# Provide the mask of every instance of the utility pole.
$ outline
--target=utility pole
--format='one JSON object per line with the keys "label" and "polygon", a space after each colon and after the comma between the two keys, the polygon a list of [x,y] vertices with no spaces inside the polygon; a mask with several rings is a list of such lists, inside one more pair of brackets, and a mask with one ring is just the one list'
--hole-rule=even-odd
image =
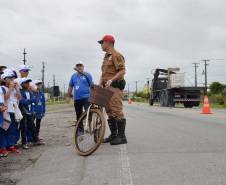
{"label": "utility pole", "polygon": [[150,91],[150,78],[147,78],[147,90],[149,94]]}
{"label": "utility pole", "polygon": [[195,87],[197,87],[197,68],[200,66],[197,66],[201,63],[191,63],[195,66],[193,66],[195,69]]}
{"label": "utility pole", "polygon": [[209,59],[203,59],[205,60],[200,60],[204,62],[204,66],[205,66],[204,70],[205,76],[205,96],[207,93],[207,87],[208,89],[207,80],[207,66],[210,64],[206,63],[210,61]]}
{"label": "utility pole", "polygon": [[53,86],[55,86],[55,74],[53,74]]}
{"label": "utility pole", "polygon": [[42,72],[41,70],[42,74],[42,90],[44,93],[45,85],[45,80],[44,82],[45,76],[45,64],[46,63],[42,62]]}
{"label": "utility pole", "polygon": [[53,88],[52,89],[53,97],[54,99],[55,91],[55,74],[53,74]]}
{"label": "utility pole", "polygon": [[63,98],[65,98],[65,91],[66,87],[65,89],[65,83],[64,85],[64,91]]}
{"label": "utility pole", "polygon": [[127,91],[128,95],[128,99],[130,95],[130,84],[126,85],[128,86],[128,91],[127,89],[128,93]]}
{"label": "utility pole", "polygon": [[135,91],[137,95],[138,87],[137,88],[138,81],[135,81],[136,85],[136,90]]}
{"label": "utility pole", "polygon": [[48,94],[50,90],[50,82],[48,82]]}
{"label": "utility pole", "polygon": [[24,47],[24,52],[23,53],[24,59],[22,60],[24,64],[25,66],[27,61],[26,58],[26,54],[27,54],[25,50],[25,49]]}

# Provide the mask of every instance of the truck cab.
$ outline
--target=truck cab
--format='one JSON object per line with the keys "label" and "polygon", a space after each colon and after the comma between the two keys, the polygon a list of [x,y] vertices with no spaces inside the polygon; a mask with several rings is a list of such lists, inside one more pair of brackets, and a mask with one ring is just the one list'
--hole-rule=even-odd
{"label": "truck cab", "polygon": [[202,95],[204,91],[204,87],[193,87],[185,86],[184,83],[184,74],[182,73],[175,73],[180,70],[179,68],[175,68],[161,69],[157,68],[154,73],[154,77],[152,81],[150,92],[149,104],[152,106],[155,102],[160,104],[160,106],[167,107],[174,107],[176,103],[180,103],[184,105],[185,108],[191,108],[194,106],[199,106],[201,99],[201,95]]}

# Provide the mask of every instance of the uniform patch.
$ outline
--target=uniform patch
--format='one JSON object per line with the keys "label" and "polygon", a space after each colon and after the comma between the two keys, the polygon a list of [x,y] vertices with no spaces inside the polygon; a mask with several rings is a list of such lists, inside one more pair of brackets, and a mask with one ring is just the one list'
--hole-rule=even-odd
{"label": "uniform patch", "polygon": [[117,64],[119,68],[125,67],[124,66],[124,58],[121,56],[116,56]]}
{"label": "uniform patch", "polygon": [[119,67],[123,67],[124,65],[122,61],[121,61],[117,63],[119,64],[118,65]]}

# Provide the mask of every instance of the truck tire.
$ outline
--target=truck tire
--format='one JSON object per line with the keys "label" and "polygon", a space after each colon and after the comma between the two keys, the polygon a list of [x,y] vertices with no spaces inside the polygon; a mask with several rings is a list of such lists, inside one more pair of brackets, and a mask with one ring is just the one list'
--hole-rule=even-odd
{"label": "truck tire", "polygon": [[153,103],[153,99],[149,98],[149,105],[152,106],[153,106],[154,102]]}
{"label": "truck tire", "polygon": [[193,106],[193,102],[184,102],[184,107],[187,108],[192,108]]}
{"label": "truck tire", "polygon": [[164,106],[169,107],[174,107],[175,106],[175,102],[173,100],[173,96],[172,92],[171,92],[167,90],[165,90],[164,93]]}
{"label": "truck tire", "polygon": [[164,93],[164,106],[167,107],[168,107],[169,101],[168,91],[165,90]]}
{"label": "truck tire", "polygon": [[168,106],[171,107],[175,107],[175,102],[173,100],[173,94],[169,93],[169,98],[168,102],[169,100]]}
{"label": "truck tire", "polygon": [[153,94],[151,93],[149,97],[149,105],[152,106],[153,106],[154,102]]}
{"label": "truck tire", "polygon": [[198,107],[200,104],[200,102],[194,102],[193,105],[194,106]]}
{"label": "truck tire", "polygon": [[166,106],[165,105],[164,102],[165,104],[164,97],[164,91],[161,91],[159,99],[160,105],[162,107]]}

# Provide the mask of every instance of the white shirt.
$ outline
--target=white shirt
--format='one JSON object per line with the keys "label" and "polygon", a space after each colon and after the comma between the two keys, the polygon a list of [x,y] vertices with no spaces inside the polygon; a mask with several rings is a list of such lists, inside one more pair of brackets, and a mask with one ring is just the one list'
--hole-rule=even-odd
{"label": "white shirt", "polygon": [[[25,94],[27,98],[27,100],[30,100],[31,99],[30,94],[29,92],[25,92]],[[31,110],[31,105],[28,105],[29,110]]]}
{"label": "white shirt", "polygon": [[30,100],[30,93],[29,92],[25,92],[27,99]]}
{"label": "white shirt", "polygon": [[[11,113],[15,113],[15,108],[16,104],[18,107],[19,102],[16,96],[16,91],[14,88],[10,95],[9,99],[5,101],[5,105],[8,107],[7,111]],[[6,90],[6,92],[8,91],[8,87],[4,87],[6,86],[2,87]]]}
{"label": "white shirt", "polygon": [[21,78],[16,78],[14,81],[18,83],[20,89],[22,89],[21,84],[20,86],[20,82]]}
{"label": "white shirt", "polygon": [[0,86],[0,103],[4,103],[4,92],[2,91],[2,87],[4,86]]}

